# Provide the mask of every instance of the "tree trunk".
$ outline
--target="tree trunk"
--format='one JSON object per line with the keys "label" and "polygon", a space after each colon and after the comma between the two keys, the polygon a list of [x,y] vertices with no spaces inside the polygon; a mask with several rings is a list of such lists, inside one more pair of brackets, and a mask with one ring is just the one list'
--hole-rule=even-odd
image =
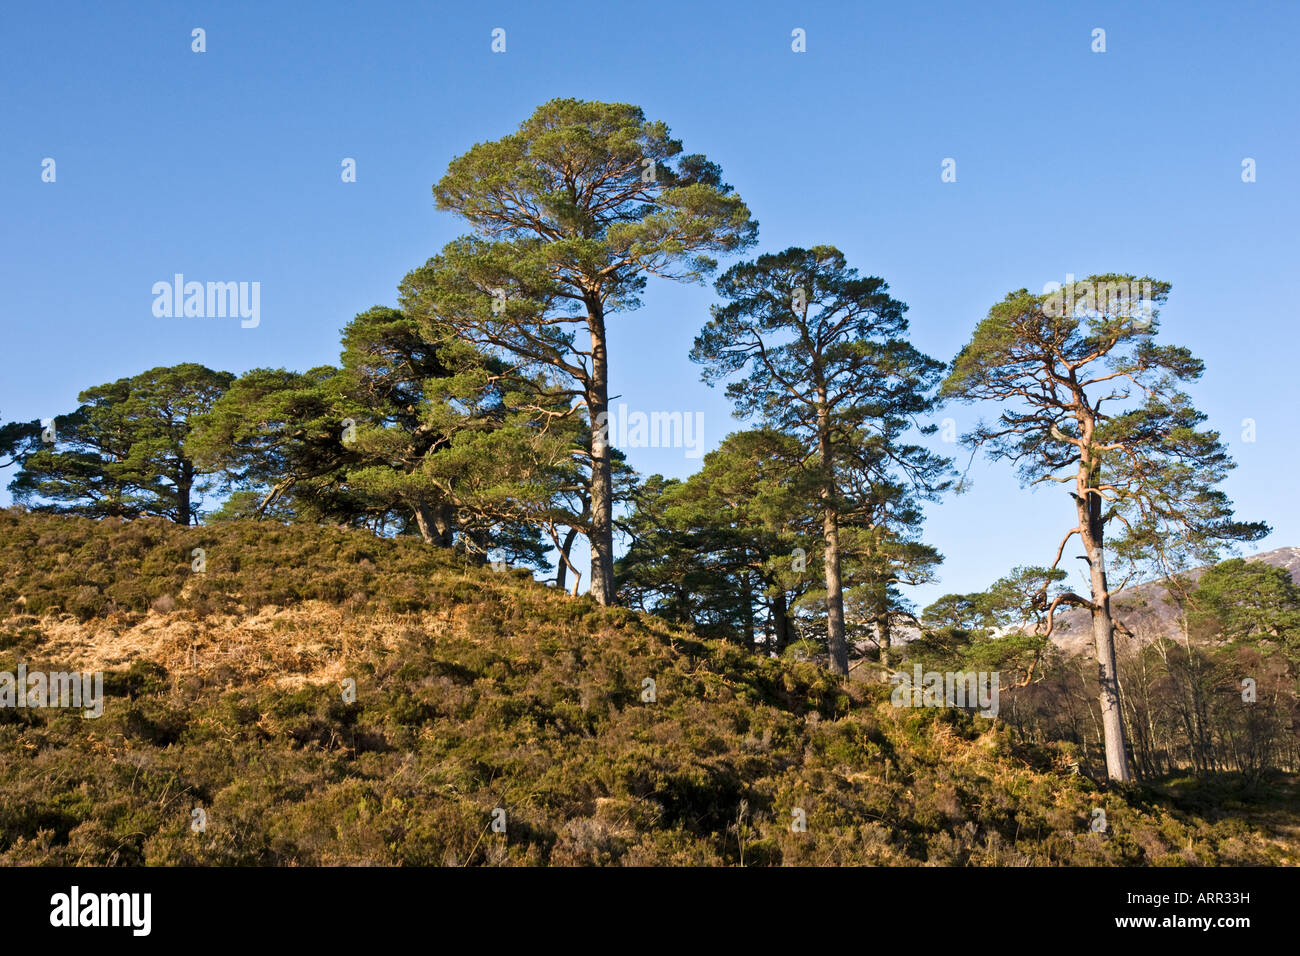
{"label": "tree trunk", "polygon": [[453,547],[454,518],[452,506],[446,502],[442,502],[434,510],[435,543],[440,547],[449,548]]}
{"label": "tree trunk", "polygon": [[414,514],[419,532],[423,541],[427,544],[432,544],[433,538],[433,531],[431,525],[431,516],[427,507],[423,504],[417,504],[414,508]]}
{"label": "tree trunk", "polygon": [[263,517],[268,508],[296,483],[296,477],[289,477],[274,486],[270,492],[262,499],[256,509],[256,515],[259,519]]}
{"label": "tree trunk", "polygon": [[754,580],[750,572],[746,571],[744,575],[745,583],[744,593],[745,607],[745,619],[744,624],[745,628],[744,643],[747,648],[753,651],[756,647],[755,632],[754,597]]}
{"label": "tree trunk", "polygon": [[789,617],[787,597],[785,591],[778,591],[773,599],[772,608],[774,623],[775,651],[780,655],[792,642],[792,627]]}
{"label": "tree trunk", "polygon": [[578,533],[576,528],[569,528],[559,548],[560,556],[557,569],[556,584],[557,590],[566,591],[567,574],[570,562],[571,549]]}
{"label": "tree trunk", "polygon": [[445,504],[434,507],[422,502],[414,506],[414,514],[419,532],[424,542],[438,547],[449,548],[452,542],[450,507]]}
{"label": "tree trunk", "polygon": [[838,521],[838,512],[835,501],[834,474],[829,432],[829,414],[823,401],[818,411],[818,442],[823,474],[821,493],[824,513],[823,526],[827,616],[828,620],[828,641],[830,670],[835,674],[848,676],[848,659],[844,617]]}
{"label": "tree trunk", "polygon": [[591,553],[590,593],[598,604],[608,606],[614,602],[613,499],[608,412],[608,365],[602,304],[593,299],[587,302],[592,356],[591,377],[586,398],[592,424],[591,455],[591,527],[588,535]]}
{"label": "tree trunk", "polygon": [[848,675],[847,645],[845,634],[841,573],[839,557],[840,553],[837,516],[833,508],[827,507],[824,519],[824,535],[825,545],[824,554],[825,576],[827,592],[826,603],[828,619],[828,642],[831,672],[841,675]]}
{"label": "tree trunk", "polygon": [[[1108,777],[1112,780],[1127,781],[1131,776],[1126,750],[1114,642],[1114,631],[1105,566],[1100,496],[1094,493],[1078,499],[1081,534],[1090,569],[1093,635],[1097,658],[1102,726]],[[1095,488],[1100,481],[1095,469],[1083,479]]]}
{"label": "tree trunk", "polygon": [[191,497],[194,475],[193,465],[190,460],[181,458],[181,475],[176,487],[177,503],[177,523],[188,526],[192,523],[193,515],[191,501]]}

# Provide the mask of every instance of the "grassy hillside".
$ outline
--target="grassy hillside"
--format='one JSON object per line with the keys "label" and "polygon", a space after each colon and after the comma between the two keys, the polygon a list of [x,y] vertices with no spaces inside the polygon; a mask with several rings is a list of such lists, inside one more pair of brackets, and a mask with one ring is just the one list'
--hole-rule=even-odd
{"label": "grassy hillside", "polygon": [[[0,709],[0,863],[15,864],[1084,864],[1255,864],[1300,862],[1293,781],[1279,780],[1247,798],[1228,781],[1103,790],[1073,771],[1068,749],[1017,750],[1001,727],[952,709],[893,709],[884,686],[840,686],[816,664],[766,660],[641,615],[561,595],[520,573],[468,567],[415,541],[383,541],[353,531],[243,523],[187,529],[157,521],[116,523],[0,512],[0,668],[103,670],[108,701],[99,720],[53,709]],[[193,548],[206,549],[206,573],[191,571]],[[491,830],[493,808],[506,810],[506,834]],[[1088,830],[1096,807],[1106,812],[1106,833]],[[794,808],[806,812],[807,832],[791,832]],[[645,677],[656,681],[657,702],[641,700]],[[190,828],[196,806],[208,814],[204,832]],[[341,685],[355,680],[356,702],[345,703]]]}

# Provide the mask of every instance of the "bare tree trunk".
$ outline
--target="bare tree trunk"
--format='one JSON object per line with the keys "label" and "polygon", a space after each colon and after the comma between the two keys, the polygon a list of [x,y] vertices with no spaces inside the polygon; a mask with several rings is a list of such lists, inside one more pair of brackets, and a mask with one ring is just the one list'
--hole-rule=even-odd
{"label": "bare tree trunk", "polygon": [[419,532],[424,543],[429,544],[433,544],[434,536],[431,517],[428,507],[422,504],[417,504],[414,509],[414,514]]}
{"label": "bare tree trunk", "polygon": [[[1078,499],[1081,534],[1090,569],[1093,637],[1097,656],[1102,728],[1108,777],[1112,780],[1125,781],[1132,779],[1127,756],[1114,643],[1114,630],[1106,572],[1102,533],[1101,497],[1094,493]],[[1084,479],[1096,488],[1098,477],[1095,470]]]}
{"label": "bare tree trunk", "polygon": [[778,591],[772,602],[772,612],[774,621],[775,651],[779,654],[792,643],[793,638],[792,627],[789,617],[787,597],[784,591]]}
{"label": "bare tree trunk", "polygon": [[258,518],[262,518],[268,508],[296,483],[296,478],[289,477],[274,486],[270,492],[264,497],[258,505],[255,512]]}
{"label": "bare tree trunk", "polygon": [[830,668],[833,673],[848,676],[848,660],[843,601],[838,520],[838,511],[835,500],[834,473],[829,431],[829,413],[825,406],[824,390],[821,396],[822,402],[818,412],[818,440],[823,476],[821,491],[823,506],[824,566],[825,572]]}
{"label": "bare tree trunk", "polygon": [[453,546],[454,519],[452,506],[446,502],[442,502],[434,510],[434,527],[436,535],[435,542],[439,547],[449,548]]}
{"label": "bare tree trunk", "polygon": [[602,304],[593,298],[587,302],[592,355],[591,378],[588,390],[587,401],[592,423],[591,458],[591,528],[589,534],[591,557],[590,593],[598,604],[606,606],[613,604],[615,594],[613,540],[613,498],[608,413],[608,365]]}
{"label": "bare tree trunk", "polygon": [[890,662],[892,646],[892,631],[889,613],[887,609],[876,620],[878,642],[880,650],[880,662],[882,666],[887,668],[891,666]]}
{"label": "bare tree trunk", "polygon": [[181,462],[181,475],[176,487],[177,505],[177,523],[188,526],[192,523],[193,517],[191,498],[194,475],[193,465],[191,461],[183,458]]}
{"label": "bare tree trunk", "polygon": [[746,647],[751,650],[756,649],[755,630],[754,599],[754,582],[752,574],[746,570],[744,574],[745,581],[744,596],[746,609],[745,614],[745,637],[744,642]]}
{"label": "bare tree trunk", "polygon": [[421,501],[413,509],[418,530],[424,542],[438,547],[447,548],[451,547],[451,533],[450,508],[445,503],[434,508]]}
{"label": "bare tree trunk", "polygon": [[[576,528],[569,528],[559,548],[560,558],[557,569],[556,588],[562,591],[566,590],[567,572],[571,564],[571,549],[578,533]],[[575,589],[578,582],[575,581]],[[575,578],[577,574],[575,569]]]}
{"label": "bare tree trunk", "polygon": [[841,675],[848,675],[847,645],[845,633],[839,540],[837,517],[833,508],[827,508],[824,519],[824,536],[825,542],[824,559],[827,594],[826,601],[828,620],[828,642],[831,672]]}
{"label": "bare tree trunk", "polygon": [[414,516],[421,538],[425,544],[432,544],[433,540],[433,532],[431,524],[431,517],[426,505],[420,504],[416,504],[413,509]]}

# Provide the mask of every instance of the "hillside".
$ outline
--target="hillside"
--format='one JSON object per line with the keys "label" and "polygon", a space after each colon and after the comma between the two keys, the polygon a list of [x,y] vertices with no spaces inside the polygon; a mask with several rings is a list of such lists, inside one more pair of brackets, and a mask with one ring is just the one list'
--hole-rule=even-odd
{"label": "hillside", "polygon": [[[99,719],[51,709],[0,709],[0,864],[748,865],[779,864],[1080,865],[1286,864],[1300,861],[1295,782],[1281,777],[1249,797],[1228,780],[1103,789],[1073,770],[1069,748],[1016,748],[1005,727],[952,709],[896,709],[883,686],[856,683],[843,689],[816,663],[767,660],[643,615],[559,594],[521,573],[474,567],[419,543],[326,528],[237,522],[188,529],[152,519],[126,523],[23,514],[0,510],[0,668],[104,670],[106,703]],[[1089,832],[1097,808],[1106,810],[1106,833]],[[206,571],[191,571],[194,548],[205,549]],[[494,809],[505,809],[506,833],[492,830]],[[795,808],[806,813],[807,832],[792,832]],[[655,680],[656,701],[642,700],[646,677]],[[356,700],[345,703],[342,684],[355,680]],[[196,807],[207,815],[202,831],[191,828]]]}
{"label": "hillside", "polygon": [[[1144,641],[1158,635],[1174,637],[1178,634],[1177,612],[1175,606],[1167,600],[1168,590],[1158,582],[1148,582],[1114,592],[1112,606],[1115,616],[1130,629],[1138,640]],[[1088,653],[1092,647],[1090,616],[1086,610],[1072,608],[1058,615],[1053,637],[1054,642],[1069,654]],[[1281,548],[1247,557],[1248,561],[1259,561],[1273,566],[1286,568],[1294,580],[1300,581],[1300,548]],[[1186,573],[1185,577],[1193,583],[1205,569],[1197,569]]]}

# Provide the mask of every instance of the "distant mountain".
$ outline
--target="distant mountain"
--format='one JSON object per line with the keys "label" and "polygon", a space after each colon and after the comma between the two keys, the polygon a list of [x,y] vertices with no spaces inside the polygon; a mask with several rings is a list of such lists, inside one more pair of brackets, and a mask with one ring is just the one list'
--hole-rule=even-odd
{"label": "distant mountain", "polygon": [[[1158,635],[1173,635],[1177,629],[1177,615],[1175,607],[1167,599],[1167,589],[1158,582],[1149,582],[1115,592],[1112,596],[1112,610],[1117,619],[1121,621],[1140,639],[1151,639]],[[1068,653],[1086,653],[1092,649],[1091,620],[1088,610],[1073,608],[1058,615],[1052,641]],[[1286,547],[1246,557],[1247,561],[1261,561],[1271,565],[1286,568],[1294,580],[1300,582],[1300,548]],[[1204,572],[1204,568],[1187,572],[1186,577],[1193,582]]]}

